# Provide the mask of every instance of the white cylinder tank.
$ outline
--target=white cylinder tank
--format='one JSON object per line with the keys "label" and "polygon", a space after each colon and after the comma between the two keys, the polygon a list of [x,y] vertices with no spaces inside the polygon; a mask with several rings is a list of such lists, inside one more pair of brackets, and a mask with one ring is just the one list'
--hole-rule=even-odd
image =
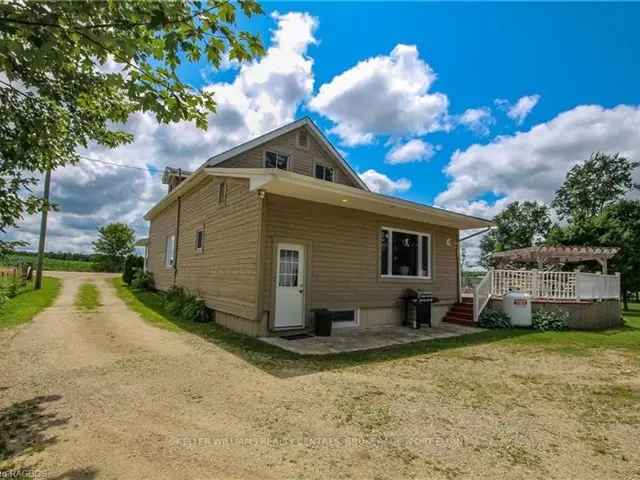
{"label": "white cylinder tank", "polygon": [[515,291],[504,295],[503,300],[503,311],[510,317],[512,325],[518,327],[528,327],[532,325],[531,304],[531,300],[529,294],[521,292]]}

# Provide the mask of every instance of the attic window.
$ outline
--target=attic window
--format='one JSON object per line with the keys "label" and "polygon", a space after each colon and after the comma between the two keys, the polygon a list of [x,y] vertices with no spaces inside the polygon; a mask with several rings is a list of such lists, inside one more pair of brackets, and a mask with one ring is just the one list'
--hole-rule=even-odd
{"label": "attic window", "polygon": [[270,151],[265,151],[265,168],[276,168],[284,170],[288,170],[288,166],[289,156]]}
{"label": "attic window", "polygon": [[308,135],[307,131],[304,128],[298,131],[297,139],[298,147],[304,149],[308,149],[309,144]]}
{"label": "attic window", "polygon": [[316,178],[332,182],[334,181],[334,170],[333,168],[318,164],[316,164],[315,169],[315,176]]}

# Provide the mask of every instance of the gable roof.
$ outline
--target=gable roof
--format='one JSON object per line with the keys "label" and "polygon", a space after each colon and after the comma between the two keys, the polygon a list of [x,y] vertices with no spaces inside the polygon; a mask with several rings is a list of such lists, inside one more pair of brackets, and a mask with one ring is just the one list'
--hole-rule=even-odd
{"label": "gable roof", "polygon": [[492,221],[413,202],[365,190],[283,170],[270,168],[222,168],[208,167],[198,171],[183,182],[145,215],[145,219],[149,220],[159,213],[174,201],[177,196],[183,195],[211,176],[249,179],[249,189],[253,191],[263,191],[269,193],[389,216],[454,228],[461,230],[490,227],[494,225]]}
{"label": "gable roof", "polygon": [[213,167],[231,158],[262,145],[280,136],[288,133],[300,127],[305,126],[315,138],[335,160],[341,166],[342,166],[352,180],[364,190],[369,191],[369,189],[354,170],[344,159],[322,132],[308,116],[293,122],[292,122],[230,149],[222,153],[209,158],[204,165],[206,167]]}

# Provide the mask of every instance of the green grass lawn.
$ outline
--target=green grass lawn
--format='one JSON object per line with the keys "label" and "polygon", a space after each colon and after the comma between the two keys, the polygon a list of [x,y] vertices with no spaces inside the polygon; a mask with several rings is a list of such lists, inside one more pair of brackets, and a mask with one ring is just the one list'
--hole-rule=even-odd
{"label": "green grass lawn", "polygon": [[[43,264],[44,270],[55,271],[71,271],[88,272],[95,271],[95,263],[90,261],[68,260],[57,259],[48,257],[45,256]],[[16,254],[12,254],[1,260],[0,261],[0,265],[13,266],[24,263],[30,263],[36,266],[36,257],[32,255]]]}
{"label": "green grass lawn", "polygon": [[320,356],[301,356],[262,342],[254,338],[233,332],[226,328],[213,323],[202,324],[187,322],[173,316],[163,308],[163,293],[136,290],[125,285],[119,277],[112,280],[119,296],[132,309],[153,325],[172,331],[186,331],[200,336],[224,349],[240,356],[251,363],[276,375],[286,375],[288,370],[294,370],[300,373],[352,366],[368,362],[385,361],[452,349],[492,343],[503,346],[536,348],[568,354],[586,354],[596,349],[619,349],[640,353],[640,304],[632,304],[629,312],[625,312],[625,325],[619,328],[596,332],[565,331],[561,332],[538,332],[521,329],[493,330],[459,337],[420,342],[366,351]]}
{"label": "green grass lawn", "polygon": [[83,283],[79,289],[76,295],[75,302],[76,307],[85,310],[94,310],[98,307],[102,305],[100,302],[100,295],[98,290],[95,284],[91,283]]}
{"label": "green grass lawn", "polygon": [[34,291],[32,282],[27,287],[23,288],[17,296],[9,300],[0,310],[0,329],[11,328],[30,321],[35,315],[53,303],[59,292],[61,287],[61,280],[51,277],[44,277],[43,282],[43,289]]}

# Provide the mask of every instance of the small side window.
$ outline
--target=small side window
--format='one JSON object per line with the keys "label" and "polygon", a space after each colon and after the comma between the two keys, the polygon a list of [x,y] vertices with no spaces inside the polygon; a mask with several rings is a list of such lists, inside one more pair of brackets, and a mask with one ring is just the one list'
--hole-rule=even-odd
{"label": "small side window", "polygon": [[227,186],[226,182],[221,182],[218,186],[218,202],[221,206],[225,206],[227,201]]}
{"label": "small side window", "polygon": [[172,235],[165,238],[165,264],[166,268],[173,268],[175,263],[175,235]]}
{"label": "small side window", "polygon": [[332,182],[334,181],[334,170],[333,168],[318,164],[316,164],[315,169],[315,176],[316,178]]}
{"label": "small side window", "polygon": [[197,253],[202,253],[204,248],[204,229],[201,228],[196,231],[195,246],[195,248]]}
{"label": "small side window", "polygon": [[265,168],[276,168],[284,170],[288,170],[289,156],[270,151],[265,151]]}

